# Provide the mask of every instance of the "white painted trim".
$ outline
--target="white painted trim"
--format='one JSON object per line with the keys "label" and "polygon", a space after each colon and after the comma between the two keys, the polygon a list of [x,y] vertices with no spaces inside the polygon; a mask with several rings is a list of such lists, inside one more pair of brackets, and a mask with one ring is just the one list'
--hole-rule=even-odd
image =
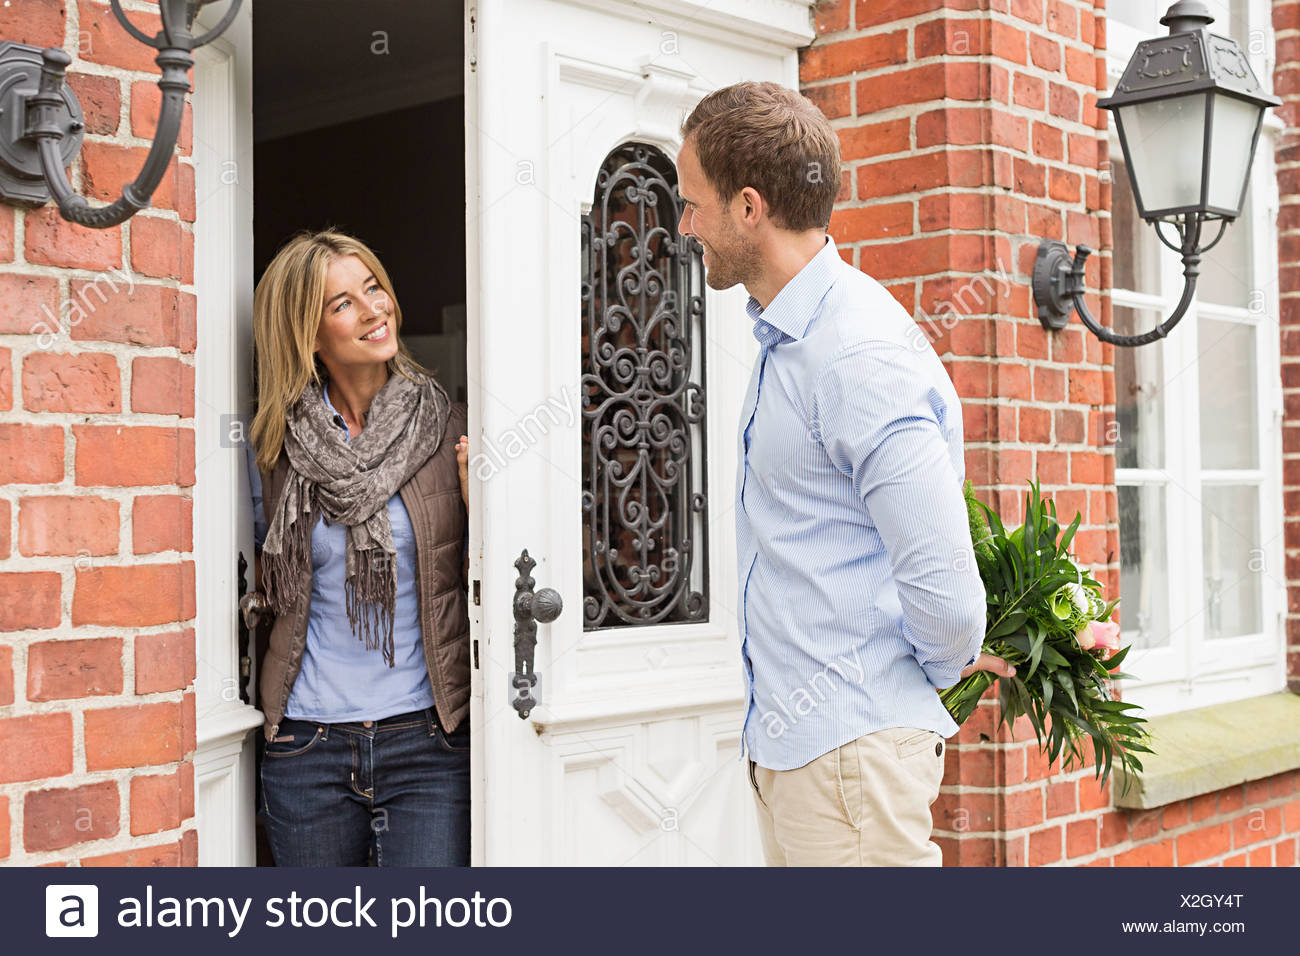
{"label": "white painted trim", "polygon": [[238,647],[236,560],[241,551],[249,563],[247,578],[252,587],[252,514],[242,447],[231,446],[228,415],[248,421],[249,363],[252,310],[252,34],[249,8],[246,4],[225,35],[196,51],[193,103],[196,205],[195,240],[195,281],[198,345],[195,355],[196,476],[193,515],[196,574],[196,808],[200,865],[254,865],[255,851],[251,729],[262,724],[262,713],[239,701],[238,689],[242,679]]}
{"label": "white painted trim", "polygon": [[794,51],[810,43],[815,37],[812,20],[812,9],[818,0],[569,0],[573,3],[598,8],[602,11],[653,23],[667,32],[688,32],[712,40],[742,45],[747,49],[779,54]]}
{"label": "white painted trim", "polygon": [[261,711],[249,705],[241,703],[223,707],[205,714],[205,719],[198,723],[198,746],[200,751],[227,743],[233,740],[244,741],[248,731],[263,726],[264,718]]}

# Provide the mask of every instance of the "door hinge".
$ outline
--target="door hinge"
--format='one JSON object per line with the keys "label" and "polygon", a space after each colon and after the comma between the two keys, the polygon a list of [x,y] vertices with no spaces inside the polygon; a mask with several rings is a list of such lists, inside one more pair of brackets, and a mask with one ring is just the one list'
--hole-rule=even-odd
{"label": "door hinge", "polygon": [[477,11],[476,7],[471,7],[468,14],[469,49],[467,59],[469,69],[471,73],[476,72],[477,66]]}
{"label": "door hinge", "polygon": [[473,665],[474,669],[480,669],[479,656],[479,643],[477,639],[472,642],[473,660]]}
{"label": "door hinge", "polygon": [[481,584],[480,580],[474,580],[472,589],[473,593],[473,602],[475,606],[481,606]]}

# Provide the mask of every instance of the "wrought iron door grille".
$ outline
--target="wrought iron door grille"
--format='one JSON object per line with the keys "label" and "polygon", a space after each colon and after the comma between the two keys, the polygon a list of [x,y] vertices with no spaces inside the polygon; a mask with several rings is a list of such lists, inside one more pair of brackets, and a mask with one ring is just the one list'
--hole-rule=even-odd
{"label": "wrought iron door grille", "polygon": [[584,630],[633,625],[698,622],[708,620],[707,495],[705,439],[704,335],[705,303],[701,249],[694,240],[683,241],[676,231],[682,209],[673,164],[659,149],[645,144],[627,144],[610,153],[598,174],[592,209],[582,220],[583,496]]}

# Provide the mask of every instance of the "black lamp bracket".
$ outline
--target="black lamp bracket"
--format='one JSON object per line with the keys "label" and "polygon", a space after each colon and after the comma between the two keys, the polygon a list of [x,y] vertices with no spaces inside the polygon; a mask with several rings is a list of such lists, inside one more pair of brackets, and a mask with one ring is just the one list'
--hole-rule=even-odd
{"label": "black lamp bracket", "polygon": [[53,197],[64,219],[93,228],[107,228],[119,224],[142,209],[147,208],[170,163],[180,131],[194,49],[212,41],[229,27],[238,13],[243,0],[232,0],[228,10],[216,26],[197,38],[189,31],[200,8],[213,0],[159,0],[162,30],[151,38],[130,22],[117,0],[110,0],[113,14],[125,30],[142,43],[159,51],[155,61],[162,70],[158,85],[163,95],[154,140],[138,177],[124,186],[120,197],[108,206],[94,207],[73,189],[64,170],[79,153],[85,126],[81,106],[64,79],[72,57],[60,47],[41,48],[10,42],[0,43],[0,198],[15,202],[40,206]]}
{"label": "black lamp bracket", "polygon": [[[1120,335],[1103,326],[1092,316],[1085,303],[1085,265],[1093,251],[1088,245],[1079,245],[1072,259],[1065,243],[1055,240],[1043,240],[1039,245],[1032,280],[1032,288],[1040,322],[1048,331],[1066,328],[1072,313],[1077,311],[1084,326],[1101,341],[1121,347],[1141,346],[1165,338],[1186,313],[1194,297],[1201,258],[1221,240],[1229,220],[1198,213],[1181,216],[1174,220],[1153,222],[1161,242],[1181,255],[1183,264],[1184,288],[1179,303],[1170,317],[1147,332],[1136,335]],[[1218,231],[1212,241],[1202,247],[1200,240],[1205,223],[1219,221]],[[1180,235],[1176,245],[1160,229],[1165,224],[1173,225]]]}

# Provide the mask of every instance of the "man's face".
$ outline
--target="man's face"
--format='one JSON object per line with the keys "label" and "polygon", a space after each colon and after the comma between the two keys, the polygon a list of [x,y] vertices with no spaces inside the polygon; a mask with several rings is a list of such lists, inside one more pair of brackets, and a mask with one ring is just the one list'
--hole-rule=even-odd
{"label": "man's face", "polygon": [[692,236],[703,245],[707,284],[712,288],[722,290],[747,281],[761,273],[761,260],[757,245],[742,229],[736,218],[741,200],[729,202],[719,196],[701,168],[692,142],[688,140],[682,147],[677,161],[678,183],[684,206],[677,230],[684,237]]}

